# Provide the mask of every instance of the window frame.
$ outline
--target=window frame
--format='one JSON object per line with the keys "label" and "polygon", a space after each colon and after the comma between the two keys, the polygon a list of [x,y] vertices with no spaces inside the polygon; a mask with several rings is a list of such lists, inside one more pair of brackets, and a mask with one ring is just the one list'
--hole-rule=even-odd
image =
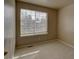
{"label": "window frame", "polygon": [[21,12],[21,9],[30,10],[37,12],[42,12],[47,14],[47,18],[46,16],[47,20],[46,18],[47,26],[46,24],[47,28],[46,26],[47,30],[46,28],[47,31],[45,32],[39,32],[35,33],[35,32],[30,34],[29,32],[26,36],[26,33],[25,35],[21,35],[21,16],[20,18],[21,14],[20,14],[19,18],[20,16],[19,22],[20,20],[19,27],[20,25],[19,30],[19,35],[20,37],[29,36],[42,35],[47,35],[48,34],[48,12],[35,10],[30,9],[20,8],[20,12],[19,13]]}

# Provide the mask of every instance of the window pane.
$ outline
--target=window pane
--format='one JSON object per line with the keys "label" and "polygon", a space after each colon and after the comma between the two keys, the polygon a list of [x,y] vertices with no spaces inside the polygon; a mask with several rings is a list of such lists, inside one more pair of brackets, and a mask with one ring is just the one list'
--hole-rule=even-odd
{"label": "window pane", "polygon": [[41,12],[36,12],[36,20],[35,24],[36,22],[35,27],[35,32],[46,32],[47,30],[47,13]]}
{"label": "window pane", "polygon": [[21,9],[21,19],[20,24],[21,22],[20,26],[21,24],[21,35],[28,35],[28,33],[34,33],[34,25],[35,15],[35,11],[29,10],[27,10]]}

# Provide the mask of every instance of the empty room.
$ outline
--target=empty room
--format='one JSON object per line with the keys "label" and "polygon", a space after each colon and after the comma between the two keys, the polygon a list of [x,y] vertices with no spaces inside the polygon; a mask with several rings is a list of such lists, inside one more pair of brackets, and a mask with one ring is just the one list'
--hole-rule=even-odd
{"label": "empty room", "polygon": [[74,59],[74,0],[4,0],[4,59]]}

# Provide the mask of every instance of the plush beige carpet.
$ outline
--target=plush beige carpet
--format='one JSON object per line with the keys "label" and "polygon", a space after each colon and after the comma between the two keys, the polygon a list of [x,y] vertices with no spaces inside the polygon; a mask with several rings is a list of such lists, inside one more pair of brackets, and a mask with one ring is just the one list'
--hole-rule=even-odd
{"label": "plush beige carpet", "polygon": [[60,41],[45,41],[47,42],[35,43],[37,44],[33,44],[32,43],[33,47],[28,47],[30,48],[27,47],[19,49],[17,49],[15,53],[15,57],[13,58],[18,59],[74,59],[74,49],[65,45],[64,44],[59,42]]}

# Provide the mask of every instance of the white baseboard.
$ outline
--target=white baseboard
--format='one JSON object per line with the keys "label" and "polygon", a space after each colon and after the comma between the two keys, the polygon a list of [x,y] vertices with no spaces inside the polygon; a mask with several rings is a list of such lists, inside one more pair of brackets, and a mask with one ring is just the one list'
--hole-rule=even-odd
{"label": "white baseboard", "polygon": [[62,43],[66,45],[67,46],[72,47],[70,48],[74,48],[74,46],[60,39],[55,39]]}

